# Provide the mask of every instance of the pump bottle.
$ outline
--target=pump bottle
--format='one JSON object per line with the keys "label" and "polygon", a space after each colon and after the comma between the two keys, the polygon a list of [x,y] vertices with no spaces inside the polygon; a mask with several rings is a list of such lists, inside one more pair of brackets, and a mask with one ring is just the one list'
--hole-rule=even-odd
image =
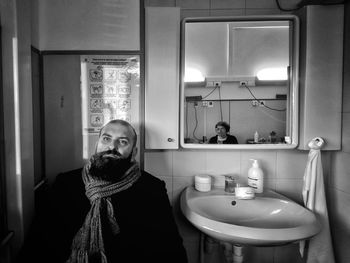
{"label": "pump bottle", "polygon": [[253,161],[252,166],[248,171],[248,185],[253,188],[255,189],[255,193],[262,193],[264,185],[263,184],[263,179],[264,175],[262,170],[259,166],[258,160],[254,159],[249,159]]}
{"label": "pump bottle", "polygon": [[257,131],[255,131],[254,136],[254,143],[259,143],[259,135]]}

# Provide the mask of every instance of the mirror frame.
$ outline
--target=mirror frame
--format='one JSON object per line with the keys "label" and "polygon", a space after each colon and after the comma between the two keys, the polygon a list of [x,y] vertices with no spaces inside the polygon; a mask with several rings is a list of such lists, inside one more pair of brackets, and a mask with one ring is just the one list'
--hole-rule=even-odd
{"label": "mirror frame", "polygon": [[[229,149],[235,149],[239,150],[244,149],[293,149],[298,146],[298,138],[299,92],[299,38],[300,25],[299,18],[294,15],[267,15],[263,16],[241,16],[205,17],[194,17],[184,18],[181,23],[181,42],[180,79],[180,146],[185,149],[214,149],[218,150]],[[291,33],[292,39],[292,53],[290,56],[291,60],[289,81],[290,80],[289,98],[290,114],[290,126],[291,144],[225,144],[220,145],[216,144],[205,144],[185,143],[184,139],[185,123],[185,107],[185,97],[184,93],[185,87],[184,79],[185,69],[185,26],[187,22],[221,22],[260,21],[291,21],[292,23]]]}

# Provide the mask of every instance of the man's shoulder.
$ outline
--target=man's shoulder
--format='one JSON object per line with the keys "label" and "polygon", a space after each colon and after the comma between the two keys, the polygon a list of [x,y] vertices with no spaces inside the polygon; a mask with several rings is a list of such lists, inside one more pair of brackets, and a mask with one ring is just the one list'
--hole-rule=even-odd
{"label": "man's shoulder", "polygon": [[153,185],[157,185],[162,186],[164,185],[164,181],[149,173],[145,171],[141,171],[141,176],[142,174],[141,178],[140,178],[143,183],[145,182]]}
{"label": "man's shoulder", "polygon": [[145,171],[141,171],[141,176],[137,182],[134,186],[133,190],[136,190],[136,192],[144,197],[148,196],[150,198],[162,198],[166,195],[167,191],[167,189],[165,181]]}

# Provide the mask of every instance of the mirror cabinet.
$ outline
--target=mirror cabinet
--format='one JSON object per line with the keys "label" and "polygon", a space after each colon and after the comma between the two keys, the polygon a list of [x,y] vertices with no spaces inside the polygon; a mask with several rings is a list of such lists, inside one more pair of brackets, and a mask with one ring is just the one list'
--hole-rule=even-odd
{"label": "mirror cabinet", "polygon": [[[298,142],[298,93],[299,19],[293,15],[279,15],[274,16],[214,17],[205,18],[200,17],[183,19],[181,23],[180,98],[180,144],[183,148],[200,149],[286,149],[296,148]],[[217,123],[224,121],[230,126],[229,134],[237,139],[235,144],[227,143],[220,143],[215,138],[221,138]]]}

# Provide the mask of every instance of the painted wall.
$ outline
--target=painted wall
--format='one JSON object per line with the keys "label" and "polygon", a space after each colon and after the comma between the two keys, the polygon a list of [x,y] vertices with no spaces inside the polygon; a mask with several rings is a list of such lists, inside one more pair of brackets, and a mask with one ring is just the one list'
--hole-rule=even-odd
{"label": "painted wall", "polygon": [[[300,203],[302,202],[301,192],[303,183],[303,175],[307,160],[308,151],[293,150],[249,151],[230,151],[178,150],[176,151],[153,151],[145,152],[145,170],[163,179],[167,184],[169,196],[171,198],[188,254],[191,263],[198,262],[198,250],[200,235],[181,214],[179,207],[179,196],[185,187],[193,184],[193,175],[202,173],[214,175],[216,185],[223,185],[223,179],[221,175],[229,173],[239,176],[241,182],[246,182],[247,171],[249,167],[249,158],[255,158],[260,160],[265,174],[265,186],[287,196]],[[350,109],[350,103],[345,103],[343,111],[343,144],[345,148],[342,153],[322,151],[325,182],[333,182],[328,187],[332,196],[331,201],[333,221],[332,226],[337,262],[349,262],[349,253],[347,248],[350,244],[349,234],[350,230],[349,224],[350,210],[350,196],[349,192],[350,186],[349,170],[345,165],[349,160],[350,156],[348,151],[350,140],[345,134],[349,134]],[[278,9],[274,0],[248,0],[230,1],[208,0],[201,1],[191,0],[170,0],[166,1],[146,0],[144,5],[151,6],[181,6],[181,17],[240,15],[259,15],[282,14],[283,12]],[[298,247],[294,245],[282,247],[248,248],[251,262],[303,262],[298,253]],[[284,8],[294,8],[299,1],[280,1]],[[215,253],[206,257],[207,262],[219,262],[219,256]],[[343,91],[349,102],[350,95],[349,88]]]}
{"label": "painted wall", "polygon": [[33,33],[38,35],[38,50],[140,50],[140,44],[139,37],[140,28],[139,1],[135,0],[131,1],[123,0],[121,1],[89,0],[61,1],[49,0],[35,0],[38,4],[33,8],[33,12],[38,14],[36,18],[33,22],[36,23],[33,27]]}

